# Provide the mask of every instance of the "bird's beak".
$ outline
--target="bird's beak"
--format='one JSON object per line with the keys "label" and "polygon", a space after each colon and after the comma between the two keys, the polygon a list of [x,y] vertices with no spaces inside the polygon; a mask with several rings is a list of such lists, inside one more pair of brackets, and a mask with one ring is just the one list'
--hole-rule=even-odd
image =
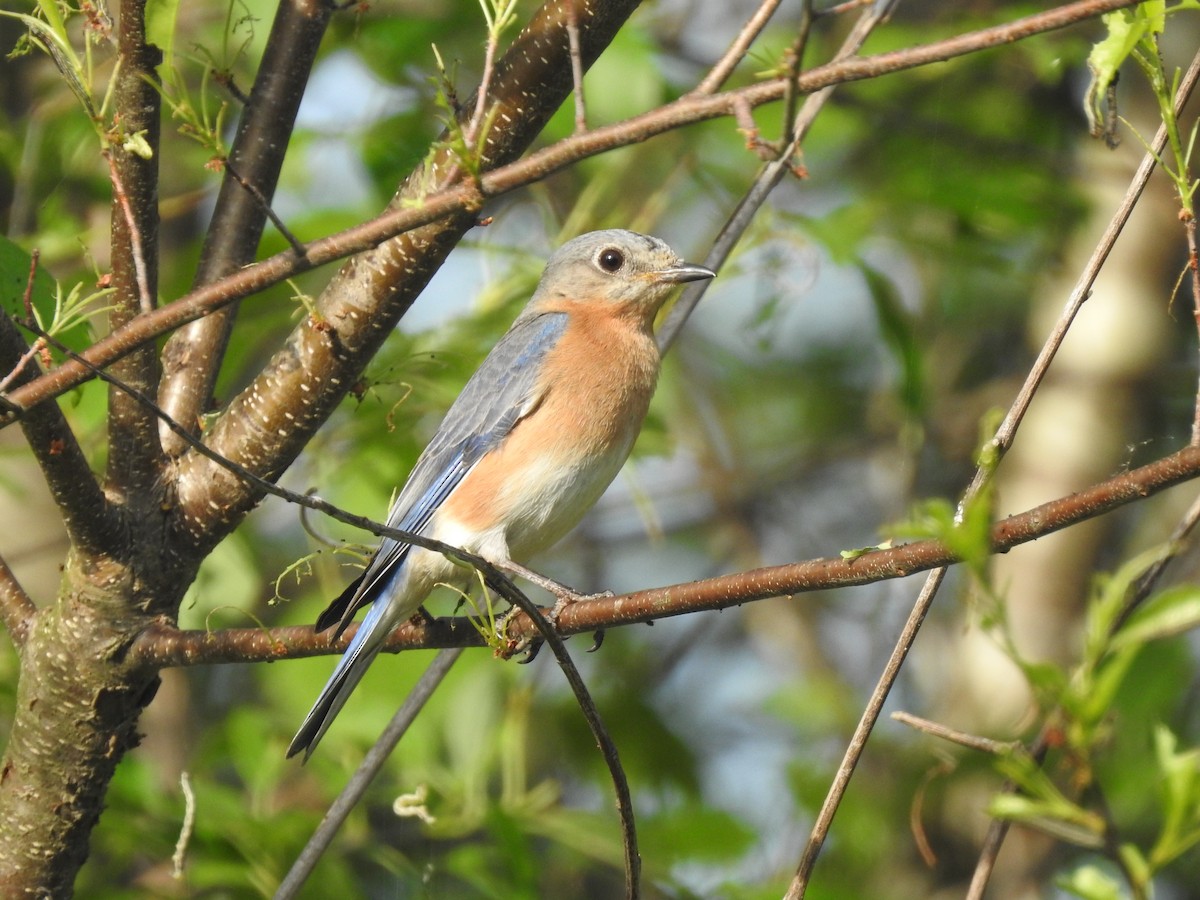
{"label": "bird's beak", "polygon": [[656,271],[653,275],[655,281],[671,283],[683,283],[701,280],[710,279],[716,276],[716,272],[702,265],[687,263],[681,263],[680,265]]}

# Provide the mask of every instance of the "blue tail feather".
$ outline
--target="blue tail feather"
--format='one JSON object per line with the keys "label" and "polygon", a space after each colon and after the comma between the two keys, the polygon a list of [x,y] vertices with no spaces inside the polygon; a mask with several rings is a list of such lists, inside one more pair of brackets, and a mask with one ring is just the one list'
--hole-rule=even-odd
{"label": "blue tail feather", "polygon": [[373,602],[366,616],[289,746],[287,753],[289,758],[304,750],[304,762],[309,758],[324,734],[370,665],[394,623],[388,623],[386,613],[390,605],[387,591],[391,584],[385,586],[385,592]]}

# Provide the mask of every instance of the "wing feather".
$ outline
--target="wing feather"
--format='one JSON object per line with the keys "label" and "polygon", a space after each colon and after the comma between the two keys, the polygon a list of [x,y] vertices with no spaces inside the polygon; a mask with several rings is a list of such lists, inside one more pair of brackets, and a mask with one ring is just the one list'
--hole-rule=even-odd
{"label": "wing feather", "polygon": [[[520,317],[495,346],[456,399],[418,461],[390,511],[386,524],[397,529],[418,533],[425,529],[434,513],[480,459],[499,444],[538,403],[539,379],[544,359],[561,338],[567,322],[567,313],[553,312]],[[384,538],[362,577],[338,598],[317,620],[327,626],[339,619],[338,635],[345,629],[359,608],[374,600],[377,589],[406,557],[411,544]]]}

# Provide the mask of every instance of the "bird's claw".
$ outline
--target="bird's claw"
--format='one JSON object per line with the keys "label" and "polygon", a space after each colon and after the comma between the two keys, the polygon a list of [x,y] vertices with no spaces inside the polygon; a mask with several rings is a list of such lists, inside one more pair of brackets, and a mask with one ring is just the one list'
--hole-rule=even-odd
{"label": "bird's claw", "polygon": [[552,591],[556,599],[555,604],[549,612],[543,615],[557,631],[559,616],[569,607],[580,602],[611,598],[615,596],[614,592],[607,590],[589,594],[581,594],[560,585],[560,590]]}
{"label": "bird's claw", "polygon": [[533,662],[539,654],[540,650],[544,643],[544,639],[540,638],[532,638],[526,644],[524,657],[518,661],[518,664],[527,665]]}
{"label": "bird's claw", "polygon": [[524,657],[517,662],[523,665],[530,663],[536,658],[544,641],[543,637],[536,634],[530,637],[518,638],[510,638],[507,634],[507,626],[511,619],[521,611],[520,607],[514,604],[507,610],[496,618],[495,632],[500,642],[495,654],[502,658],[509,659],[523,653]]}
{"label": "bird's claw", "polygon": [[[545,638],[536,635],[530,638],[519,640],[509,639],[505,633],[508,621],[519,611],[520,607],[513,605],[496,620],[496,632],[501,642],[501,647],[496,653],[505,658],[510,658],[523,652],[525,656],[518,662],[524,665],[532,662],[537,657]],[[541,615],[551,628],[558,632],[558,620],[563,611],[576,603],[584,601],[610,598],[616,596],[613,592],[608,590],[589,594],[581,594],[563,585],[555,583],[550,587],[548,583],[541,584],[556,597],[556,603],[549,609],[537,608]],[[600,648],[604,639],[604,630],[595,631],[592,645],[587,652],[594,652]]]}

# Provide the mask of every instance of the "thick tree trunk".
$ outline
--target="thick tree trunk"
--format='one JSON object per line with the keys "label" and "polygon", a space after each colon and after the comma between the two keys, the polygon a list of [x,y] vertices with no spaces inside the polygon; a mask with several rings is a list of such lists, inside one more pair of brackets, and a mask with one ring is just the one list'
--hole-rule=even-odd
{"label": "thick tree trunk", "polygon": [[[169,463],[159,440],[159,423],[141,400],[117,387],[110,392],[108,472],[102,497],[81,454],[46,450],[38,456],[44,472],[68,456],[92,497],[64,476],[47,477],[61,487],[64,517],[79,519],[58,600],[33,615],[22,657],[15,722],[0,774],[0,896],[70,896],[112,775],[127,750],[138,744],[137,721],[158,686],[158,672],[129,649],[142,630],[160,618],[173,619],[200,562],[262,498],[261,490],[191,450]],[[228,407],[203,437],[209,447],[268,479],[285,470],[342,397],[419,291],[474,220],[464,214],[393,240],[348,262],[321,298],[321,323],[304,322],[262,375]],[[498,63],[487,94],[506,127],[493,129],[484,142],[484,170],[513,159],[526,149],[573,88],[567,25],[578,22],[580,57],[586,69],[638,5],[638,0],[551,0],[541,8]],[[113,215],[114,322],[128,321],[155,303],[156,156],[142,160],[115,143],[110,149],[126,203],[116,202]],[[121,6],[120,45],[123,66],[115,93],[121,127],[144,133],[157,154],[158,105],[152,84],[159,55],[145,40],[144,1],[133,0]],[[109,370],[151,398],[161,381],[156,351],[152,344]],[[403,197],[418,196],[440,166],[453,168],[453,155],[445,151],[411,177]],[[203,408],[219,356],[217,352],[190,357],[193,366],[212,365],[193,399]],[[49,447],[35,414],[22,423],[32,447]],[[0,353],[17,359],[24,348],[16,345]],[[313,12],[301,2],[298,15]]]}
{"label": "thick tree trunk", "polygon": [[129,569],[114,562],[71,556],[59,601],[38,612],[23,649],[15,720],[0,776],[0,896],[69,896],[77,873],[87,856],[89,834],[99,818],[107,786],[124,753],[137,744],[136,722],[142,709],[152,697],[159,679],[153,670],[138,667],[126,654],[129,644],[151,618],[147,613],[132,612],[128,598],[141,592]]}

